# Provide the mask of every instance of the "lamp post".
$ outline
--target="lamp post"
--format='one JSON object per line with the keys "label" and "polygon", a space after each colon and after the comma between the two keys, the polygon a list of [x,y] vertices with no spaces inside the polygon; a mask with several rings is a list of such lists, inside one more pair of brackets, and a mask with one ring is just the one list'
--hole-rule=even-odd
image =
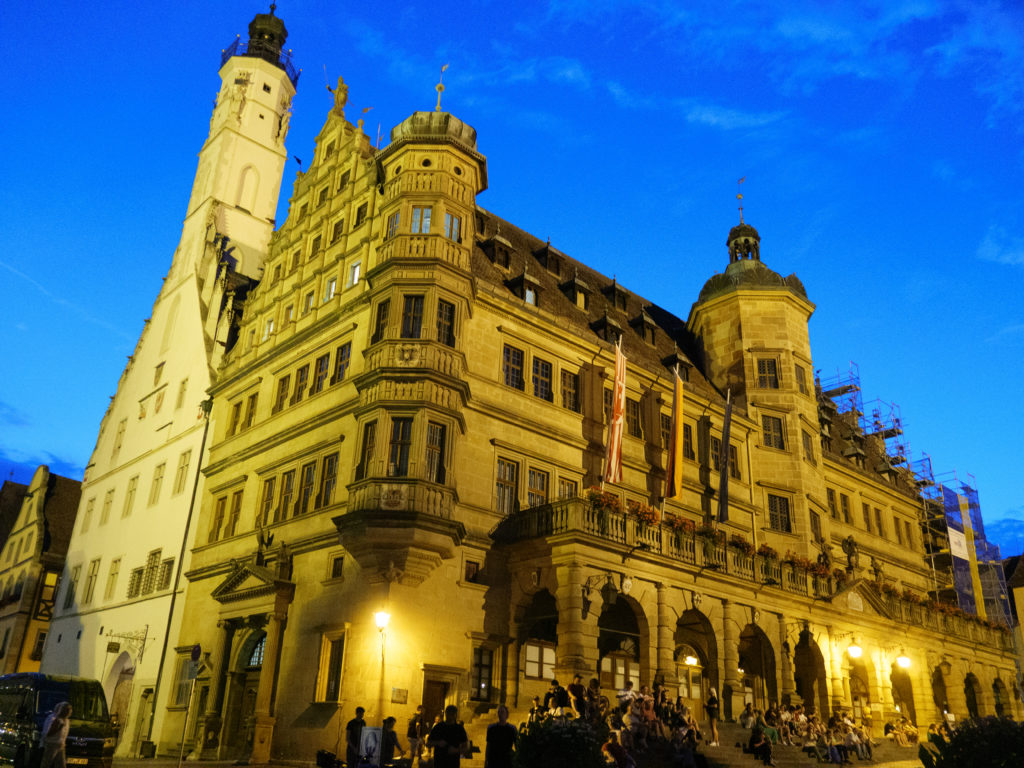
{"label": "lamp post", "polygon": [[379,611],[374,614],[375,624],[380,634],[381,650],[381,669],[379,695],[379,711],[381,722],[381,727],[383,728],[385,697],[385,678],[386,674],[385,657],[386,640],[385,636],[385,632],[390,620],[390,614],[385,611]]}

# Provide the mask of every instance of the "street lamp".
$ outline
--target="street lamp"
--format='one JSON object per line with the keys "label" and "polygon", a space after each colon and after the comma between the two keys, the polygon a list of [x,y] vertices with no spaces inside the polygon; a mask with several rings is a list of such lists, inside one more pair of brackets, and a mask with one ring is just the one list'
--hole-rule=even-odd
{"label": "street lamp", "polygon": [[855,642],[849,646],[848,651],[851,658],[856,659],[861,658],[863,651],[862,647]]}
{"label": "street lamp", "polygon": [[900,654],[896,659],[897,665],[903,669],[908,669],[911,665],[911,660],[905,654],[902,648]]}
{"label": "street lamp", "polygon": [[390,614],[384,611],[380,611],[374,614],[375,623],[379,631],[383,632],[387,628],[390,618]]}

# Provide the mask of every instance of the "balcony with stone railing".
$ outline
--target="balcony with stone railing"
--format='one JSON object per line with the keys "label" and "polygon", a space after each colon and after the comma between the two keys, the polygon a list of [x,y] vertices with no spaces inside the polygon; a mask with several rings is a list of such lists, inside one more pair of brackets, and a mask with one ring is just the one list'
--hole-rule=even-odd
{"label": "balcony with stone railing", "polygon": [[464,246],[444,237],[440,232],[435,234],[401,234],[390,238],[380,245],[377,252],[379,264],[384,265],[395,259],[413,259],[438,260],[464,271],[469,271],[469,252]]}
{"label": "balcony with stone railing", "polygon": [[407,171],[391,178],[385,186],[384,196],[385,202],[389,202],[398,197],[405,194],[417,194],[430,193],[444,195],[467,205],[472,203],[472,191],[469,185],[444,172],[430,171]]}

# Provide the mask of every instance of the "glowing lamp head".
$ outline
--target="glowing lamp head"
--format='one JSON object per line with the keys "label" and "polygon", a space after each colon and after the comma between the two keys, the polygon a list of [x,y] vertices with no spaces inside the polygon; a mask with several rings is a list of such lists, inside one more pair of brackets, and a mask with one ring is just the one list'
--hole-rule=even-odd
{"label": "glowing lamp head", "polygon": [[908,669],[911,665],[911,660],[905,654],[901,653],[896,660],[898,666],[903,669]]}
{"label": "glowing lamp head", "polygon": [[383,611],[381,611],[374,614],[375,623],[378,629],[382,631],[387,628],[390,618],[390,614]]}
{"label": "glowing lamp head", "polygon": [[687,666],[697,666],[698,662],[697,658],[691,655],[685,657],[684,661]]}
{"label": "glowing lamp head", "polygon": [[862,656],[863,650],[860,646],[855,643],[848,647],[848,652],[851,658],[857,659]]}

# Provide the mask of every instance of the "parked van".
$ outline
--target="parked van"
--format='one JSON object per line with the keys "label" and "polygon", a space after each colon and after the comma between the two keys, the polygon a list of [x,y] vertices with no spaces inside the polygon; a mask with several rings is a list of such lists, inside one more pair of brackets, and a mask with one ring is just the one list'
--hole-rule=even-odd
{"label": "parked van", "polygon": [[16,673],[0,676],[0,762],[19,768],[38,768],[41,757],[40,736],[46,718],[60,702],[70,702],[72,712],[69,733],[65,743],[68,767],[110,768],[116,741],[102,686],[97,680],[37,673]]}

